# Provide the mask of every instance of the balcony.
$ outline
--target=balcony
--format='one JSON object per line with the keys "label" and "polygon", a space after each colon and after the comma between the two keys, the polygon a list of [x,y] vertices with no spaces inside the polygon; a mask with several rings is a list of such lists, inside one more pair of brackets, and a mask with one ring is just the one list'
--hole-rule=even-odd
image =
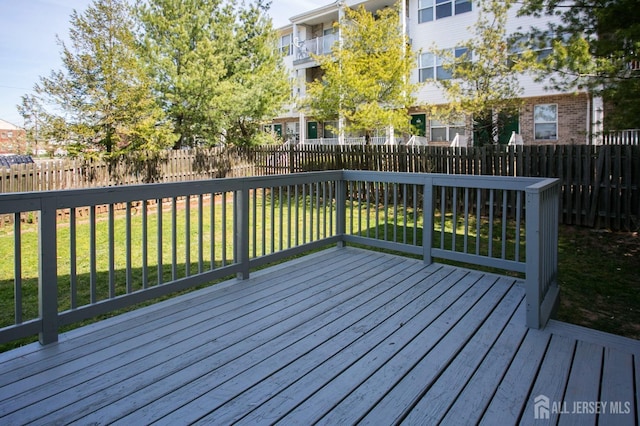
{"label": "balcony", "polygon": [[[634,424],[638,418],[639,342],[550,320],[557,297],[557,235],[559,183],[554,179],[340,171],[164,184],[0,195],[0,214],[14,217],[12,260],[15,321],[0,330],[0,342],[38,334],[43,345],[35,343],[0,354],[0,421],[4,424],[101,423],[224,424],[357,423],[395,424],[533,423],[537,417],[560,422]],[[195,286],[203,288],[60,334],[63,326]],[[586,400],[612,403],[603,413],[557,411],[560,400],[568,410]],[[38,257],[36,278],[23,271],[30,255]],[[34,234],[39,241],[37,253],[27,253],[23,248]],[[36,299],[37,313],[27,318],[30,293]],[[33,216],[37,227],[20,221]]]}
{"label": "balcony", "polygon": [[294,45],[294,52],[295,54],[294,65],[297,66],[305,64],[316,64],[311,55],[318,55],[316,56],[330,54],[334,43],[338,41],[338,33],[332,33],[321,37],[300,41]]}

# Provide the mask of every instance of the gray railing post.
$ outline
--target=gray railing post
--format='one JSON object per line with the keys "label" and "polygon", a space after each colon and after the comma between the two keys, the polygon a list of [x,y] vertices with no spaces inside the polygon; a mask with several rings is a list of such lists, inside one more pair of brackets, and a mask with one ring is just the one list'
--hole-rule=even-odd
{"label": "gray railing post", "polygon": [[39,333],[39,342],[44,345],[58,341],[58,305],[57,260],[57,242],[56,221],[57,213],[54,198],[44,198],[41,202],[38,221],[39,231],[38,249],[39,263],[38,286],[39,284],[39,314],[41,322],[41,329]]}
{"label": "gray railing post", "polygon": [[541,236],[540,222],[541,222],[540,194],[538,190],[533,188],[527,188],[526,191],[526,309],[526,322],[528,327],[537,329],[541,327],[540,315],[541,293],[541,282],[540,270],[541,248],[540,240]]}
{"label": "gray railing post", "polygon": [[426,265],[433,263],[431,250],[433,238],[433,218],[434,214],[433,209],[433,177],[426,177],[423,189],[423,234],[422,238],[423,250],[423,260]]}
{"label": "gray railing post", "polygon": [[236,224],[235,247],[236,261],[240,264],[241,270],[236,276],[240,279],[248,279],[250,274],[249,237],[250,233],[249,228],[249,190],[244,186],[242,189],[235,192],[235,216]]}
{"label": "gray railing post", "polygon": [[341,238],[338,243],[338,247],[344,247],[345,245],[344,236],[346,232],[346,182],[343,176],[340,180],[336,180],[336,234]]}
{"label": "gray railing post", "polygon": [[557,250],[559,211],[559,182],[555,180],[551,182],[547,181],[526,188],[526,291],[527,313],[527,326],[531,328],[539,328],[544,327],[557,308],[559,290],[557,280]]}

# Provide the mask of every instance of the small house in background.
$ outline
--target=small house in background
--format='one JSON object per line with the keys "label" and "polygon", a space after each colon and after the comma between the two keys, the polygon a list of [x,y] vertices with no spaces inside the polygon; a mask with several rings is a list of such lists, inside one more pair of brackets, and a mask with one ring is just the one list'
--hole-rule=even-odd
{"label": "small house in background", "polygon": [[26,133],[25,129],[19,127],[4,120],[0,119],[0,153],[5,153],[26,154],[27,148]]}

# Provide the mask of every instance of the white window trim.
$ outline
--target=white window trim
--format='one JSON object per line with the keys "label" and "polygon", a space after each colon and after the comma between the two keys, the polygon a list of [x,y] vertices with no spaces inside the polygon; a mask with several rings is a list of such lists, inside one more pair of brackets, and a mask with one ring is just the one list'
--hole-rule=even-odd
{"label": "white window trim", "polygon": [[[442,80],[448,80],[452,77],[445,79],[438,79],[438,68],[445,64],[444,58],[435,54],[428,52],[426,52],[420,55],[418,63],[418,78],[419,82],[433,81]],[[421,71],[429,68],[433,70],[433,78],[429,79],[421,80]],[[465,53],[468,49],[459,47],[455,47],[450,49],[455,57],[458,57]],[[423,65],[423,59],[426,55],[431,56],[432,60],[432,64],[428,66]],[[465,50],[459,55],[457,54],[460,49],[460,51]]]}
{"label": "white window trim", "polygon": [[[557,103],[549,103],[547,104],[535,104],[533,111],[533,126],[534,140],[558,140],[558,130],[559,112]],[[537,121],[536,118],[535,109],[539,106],[555,106],[555,121]],[[536,126],[539,124],[555,124],[555,137],[551,138],[538,138],[536,134]]]}
{"label": "white window trim", "polygon": [[[444,0],[438,4],[436,0],[432,0],[431,4],[426,7],[420,7],[420,1],[417,2],[417,19],[419,24],[430,22],[455,16],[465,13],[473,11],[473,3],[471,0],[467,1],[464,1],[464,4],[469,4],[470,9],[465,11],[459,12],[457,10],[458,4],[459,2],[455,0]],[[445,3],[449,3],[451,8],[451,15],[444,16],[440,18],[437,18],[437,6],[447,4]],[[421,12],[428,9],[432,9],[432,19],[430,20],[421,21]]]}

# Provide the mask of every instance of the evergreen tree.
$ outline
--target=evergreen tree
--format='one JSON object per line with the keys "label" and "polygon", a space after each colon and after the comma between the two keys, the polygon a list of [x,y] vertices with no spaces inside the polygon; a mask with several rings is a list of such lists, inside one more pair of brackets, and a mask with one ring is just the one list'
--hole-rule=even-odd
{"label": "evergreen tree", "polygon": [[534,41],[534,47],[553,47],[552,53],[542,61],[537,63],[540,80],[547,79],[552,87],[563,89],[587,88],[597,95],[602,95],[607,103],[608,113],[605,117],[605,127],[621,129],[640,128],[640,97],[640,9],[636,0],[587,0],[576,2],[567,2],[563,0],[525,0],[523,8],[518,12],[522,15],[539,16],[559,16],[561,20],[552,22],[542,28],[532,28],[525,37]]}
{"label": "evergreen tree", "polygon": [[274,48],[277,44],[277,36],[272,27],[271,21],[266,15],[269,6],[261,0],[247,5],[243,4],[239,11],[234,30],[234,48],[227,62],[226,84],[230,95],[221,107],[225,114],[226,138],[236,144],[260,144],[259,136],[264,135],[260,130],[261,123],[277,115],[285,101],[289,98],[291,89],[279,50]]}
{"label": "evergreen tree", "polygon": [[236,143],[251,143],[256,133],[259,121],[272,116],[281,105],[287,92],[287,80],[283,70],[281,57],[276,53],[275,34],[265,13],[268,7],[262,0],[236,8],[223,0],[148,0],[140,3],[139,9],[143,30],[143,51],[152,67],[152,76],[157,83],[156,90],[161,105],[173,122],[178,138],[175,148],[199,144]]}
{"label": "evergreen tree", "polygon": [[69,45],[60,41],[64,70],[53,71],[49,77],[43,77],[34,89],[36,95],[23,97],[21,111],[27,121],[39,127],[39,137],[50,137],[69,144],[72,151],[74,146],[78,152],[103,152],[110,156],[126,151],[149,150],[159,150],[172,143],[172,133],[154,99],[146,72],[136,54],[135,39],[132,29],[134,25],[129,7],[124,0],[95,0],[81,15],[74,10],[70,20]]}
{"label": "evergreen tree", "polygon": [[321,121],[343,120],[344,124],[343,130],[348,133],[364,133],[368,143],[373,132],[390,125],[399,131],[409,131],[411,126],[408,108],[414,104],[413,94],[416,90],[416,85],[410,83],[410,76],[415,64],[415,58],[408,46],[407,40],[401,29],[399,2],[395,7],[382,9],[373,14],[367,11],[362,5],[356,10],[345,8],[345,18],[338,24],[341,41],[333,46],[331,55],[321,56],[314,56],[324,73],[321,79],[309,84],[303,106],[308,108],[312,116]]}
{"label": "evergreen tree", "polygon": [[445,122],[451,122],[462,117],[472,117],[472,127],[469,133],[473,133],[476,144],[481,145],[494,142],[503,125],[502,120],[517,112],[521,104],[520,98],[522,91],[518,79],[519,74],[527,69],[522,61],[514,62],[515,44],[506,31],[508,13],[516,0],[480,0],[474,3],[479,10],[477,21],[471,29],[471,38],[452,49],[434,49],[433,53],[443,60],[445,69],[450,73],[450,79],[439,79],[435,81],[444,91],[449,104],[442,106],[430,105],[431,115]]}

